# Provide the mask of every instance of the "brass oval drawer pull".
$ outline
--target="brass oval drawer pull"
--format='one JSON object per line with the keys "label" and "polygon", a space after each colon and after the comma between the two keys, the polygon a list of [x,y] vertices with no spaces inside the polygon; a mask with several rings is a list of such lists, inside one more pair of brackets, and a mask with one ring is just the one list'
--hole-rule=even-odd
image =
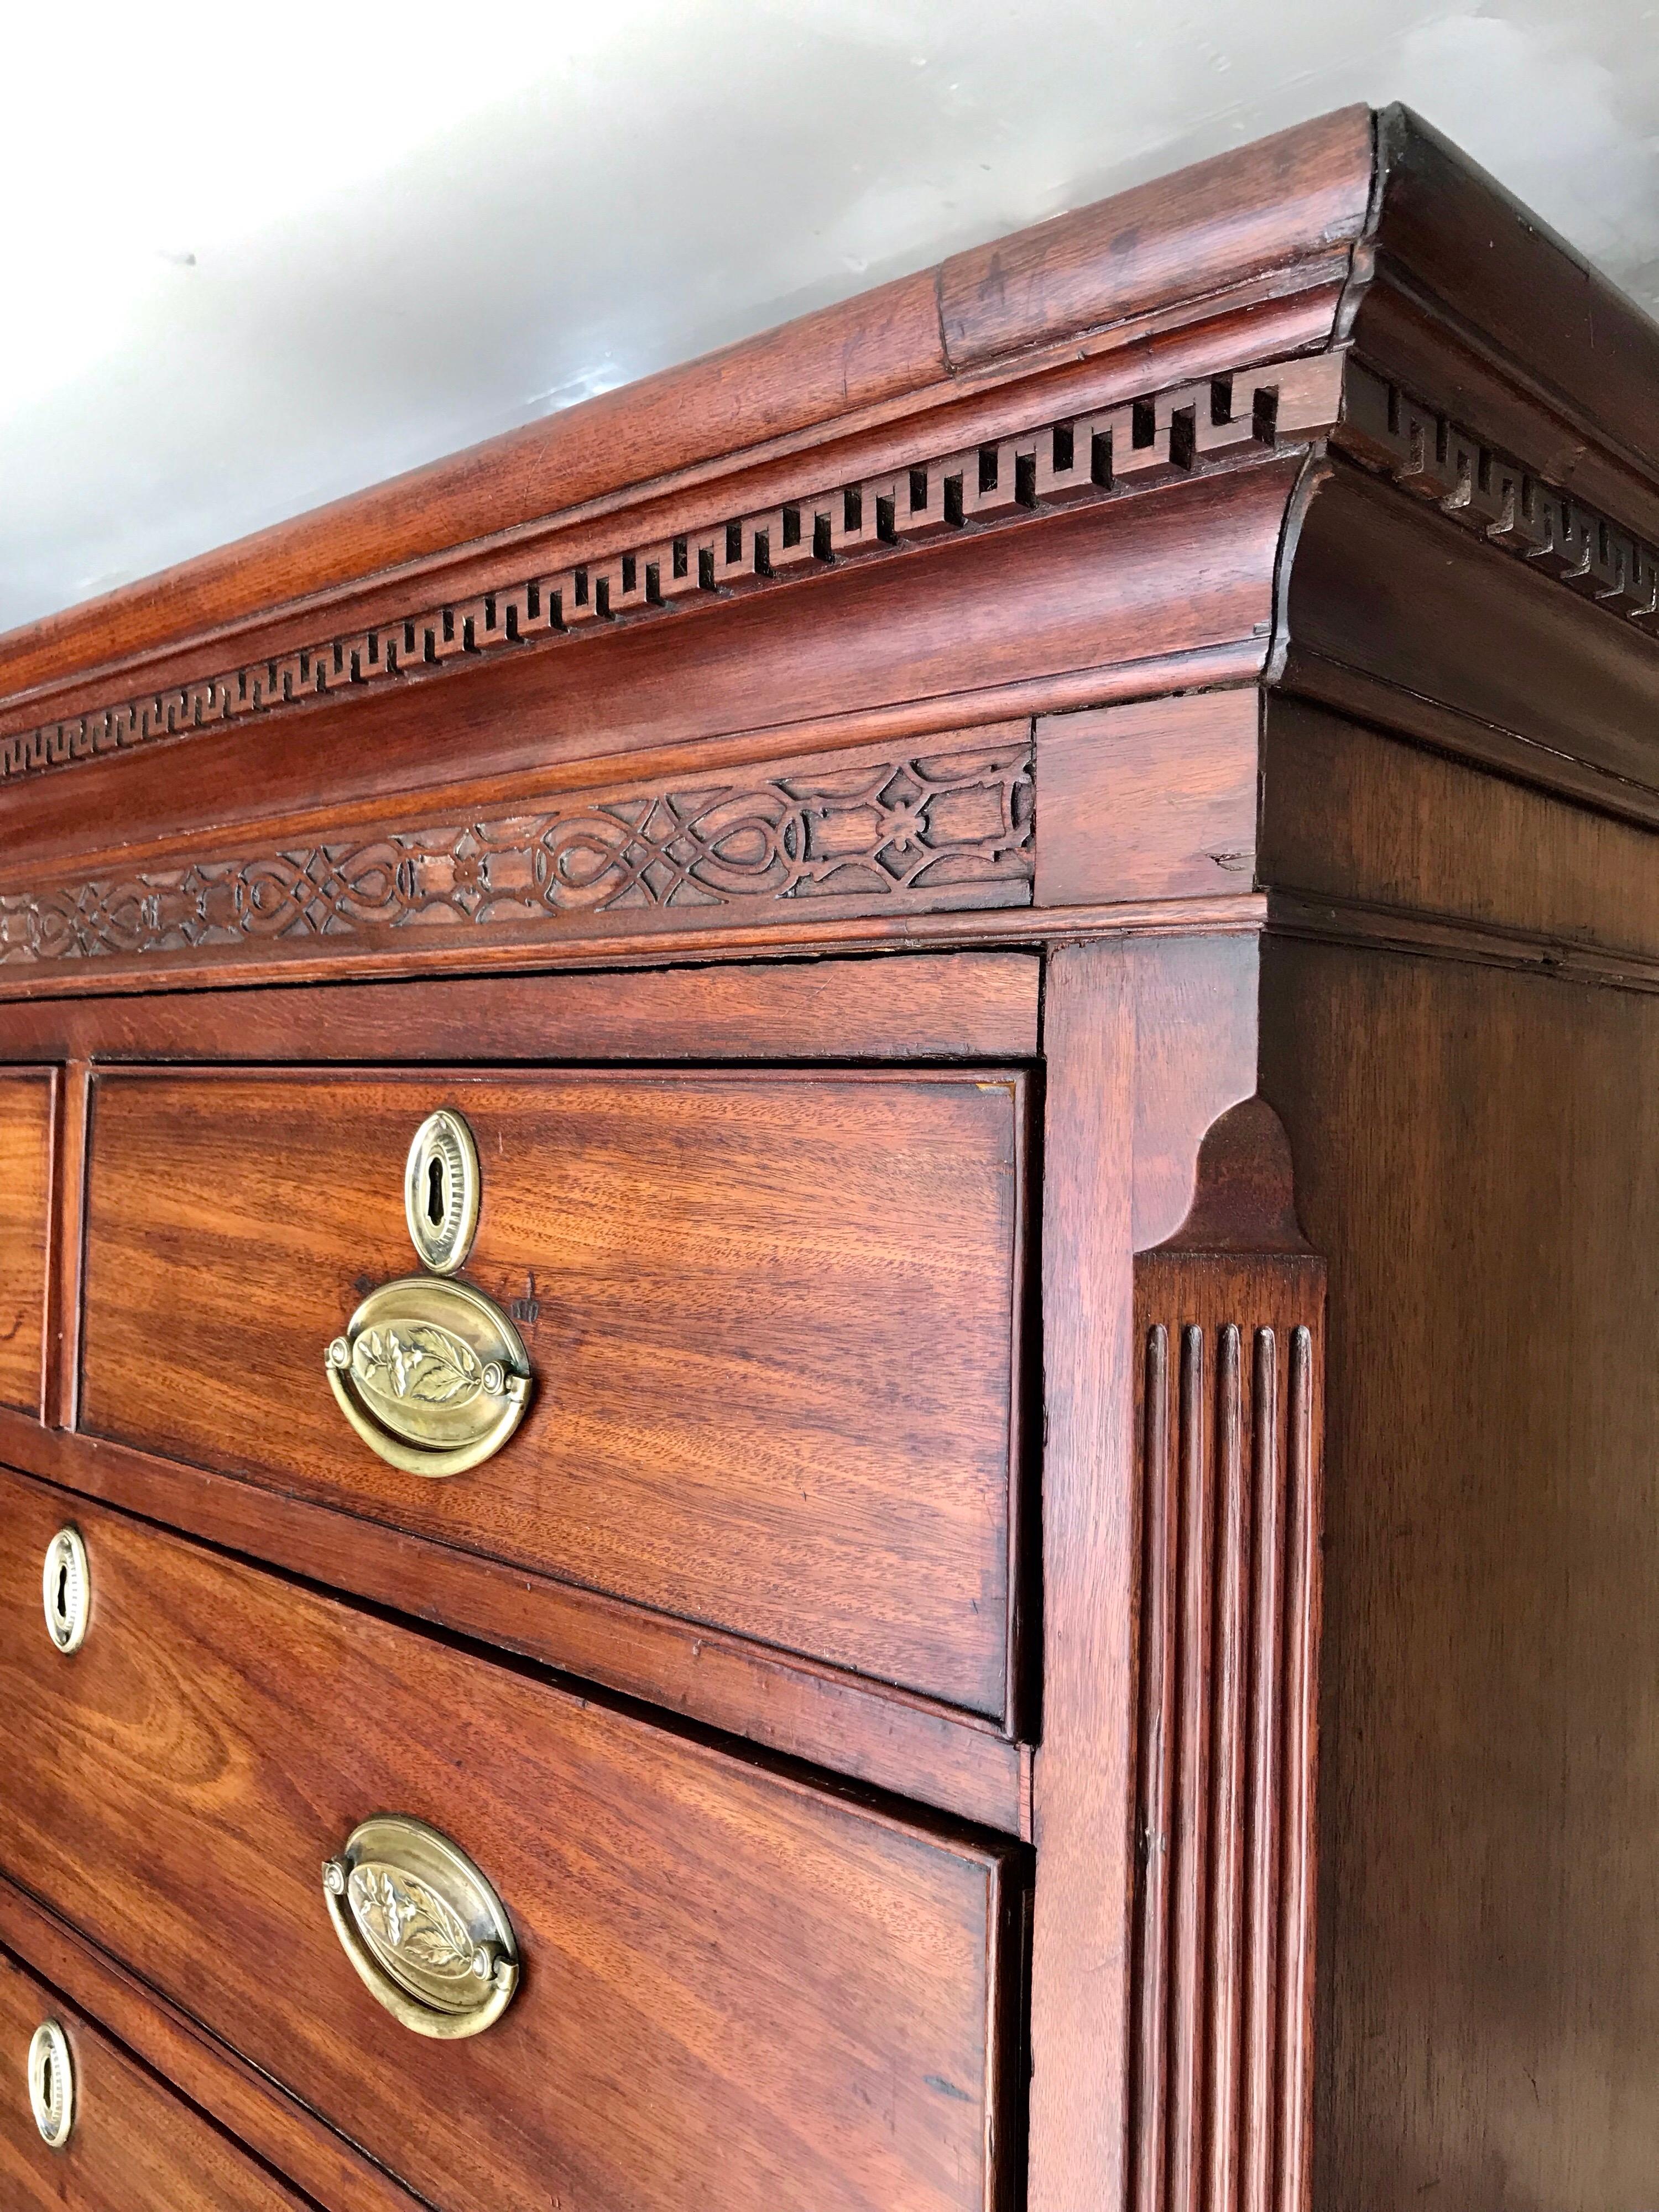
{"label": "brass oval drawer pull", "polygon": [[71,1525],[59,1530],[48,1545],[43,1566],[42,1593],[45,1617],[54,1647],[65,1656],[78,1650],[86,1637],[91,1597],[89,1568],[83,1539]]}
{"label": "brass oval drawer pull", "polygon": [[382,1458],[408,1473],[433,1477],[455,1475],[477,1465],[501,1448],[518,1426],[530,1401],[532,1379],[527,1356],[516,1328],[493,1301],[468,1285],[434,1277],[408,1277],[381,1286],[368,1297],[326,1351],[326,1370],[335,1397],[354,1429]]}
{"label": "brass oval drawer pull", "polygon": [[49,2019],[37,2027],[29,2045],[27,2065],[28,2094],[35,2124],[43,2140],[55,2150],[65,2147],[72,2132],[75,2117],[75,2087],[73,2066],[66,2035],[58,2021]]}
{"label": "brass oval drawer pull", "polygon": [[453,2039],[477,2034],[500,2017],[513,1998],[520,1978],[516,1944],[507,1911],[488,1880],[460,1848],[425,1823],[409,1816],[381,1814],[358,1825],[338,1855],[323,1863],[323,1886],[329,1915],[349,1960],[373,1996],[405,2027],[426,2037]]}
{"label": "brass oval drawer pull", "polygon": [[392,1466],[423,1477],[446,1477],[468,1471],[500,1449],[521,1421],[531,1395],[532,1376],[524,1343],[507,1315],[483,1292],[450,1278],[467,1256],[477,1224],[481,1185],[477,1144],[464,1117],[447,1108],[430,1114],[414,1134],[404,1166],[405,1216],[417,1255],[433,1273],[389,1282],[370,1293],[325,1351],[325,1371],[337,1402],[357,1434]]}

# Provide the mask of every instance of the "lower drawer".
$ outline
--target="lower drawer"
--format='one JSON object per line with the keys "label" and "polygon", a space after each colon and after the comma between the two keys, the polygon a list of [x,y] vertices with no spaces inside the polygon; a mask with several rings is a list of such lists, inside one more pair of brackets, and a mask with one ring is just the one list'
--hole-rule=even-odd
{"label": "lower drawer", "polygon": [[[217,2130],[34,1978],[0,1955],[0,2201],[9,2212],[52,2207],[52,2212],[302,2212],[303,2202],[238,2149]],[[27,2057],[37,2028],[48,2021],[59,2026],[67,2053],[69,2133],[60,2148],[47,2145],[35,2120],[27,2085]]]}
{"label": "lower drawer", "polygon": [[[590,2211],[957,2212],[995,2203],[1018,1884],[1009,1852],[854,1804],[108,1513],[9,1474],[0,1479],[0,1862],[52,1907],[318,2111],[445,2212],[515,2212],[556,2204]],[[506,1904],[523,1964],[519,1992],[497,2022],[469,2040],[431,2041],[402,2027],[360,1982],[331,1928],[320,1872],[361,1820],[387,1811],[416,1816],[459,1844]],[[85,1642],[66,1656],[55,1649],[41,1612],[41,1565],[52,1536],[71,1517],[84,1538],[92,1596]]]}

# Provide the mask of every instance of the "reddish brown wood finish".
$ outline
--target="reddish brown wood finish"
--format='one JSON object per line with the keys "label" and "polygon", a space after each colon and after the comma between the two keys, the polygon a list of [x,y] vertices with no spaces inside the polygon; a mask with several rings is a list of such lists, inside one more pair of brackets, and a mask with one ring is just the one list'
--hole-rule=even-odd
{"label": "reddish brown wood finish", "polygon": [[1474,415],[1501,441],[1519,437],[1546,475],[1589,498],[1610,497],[1617,511],[1638,503],[1659,516],[1659,403],[1655,402],[1655,326],[1633,302],[1467,156],[1410,111],[1395,106],[1378,116],[1377,253],[1374,276],[1358,305],[1355,329],[1362,349],[1407,377],[1431,376],[1447,403]]}
{"label": "reddish brown wood finish", "polygon": [[83,1257],[82,1227],[85,1188],[85,1148],[89,1115],[90,1070],[85,1060],[70,1057],[58,1073],[56,1120],[43,1419],[60,1429],[73,1428],[78,1411],[80,1370],[81,1279]]}
{"label": "reddish brown wood finish", "polygon": [[[641,516],[620,517],[573,562],[571,544],[520,549],[471,598],[452,589],[441,605],[404,598],[382,618],[340,632],[341,615],[315,617],[273,643],[238,639],[235,665],[177,684],[150,681],[137,696],[93,698],[86,711],[58,715],[0,739],[0,781],[9,781],[215,725],[287,716],[321,696],[365,687],[404,689],[476,657],[520,657],[526,647],[566,646],[737,595],[750,596],[828,574],[848,562],[875,563],[893,581],[892,556],[942,538],[994,532],[1040,510],[1113,501],[1173,477],[1210,476],[1330,433],[1341,413],[1341,364],[1326,357],[1256,363],[1234,377],[1133,391],[1103,408],[1098,391],[1045,389],[1044,420],[981,423],[969,447],[946,452],[948,418],[940,418],[933,451],[905,449],[868,477],[842,463],[842,483],[786,482],[783,498],[693,521],[676,513],[669,537],[653,536]],[[758,487],[732,485],[733,502]]]}
{"label": "reddish brown wood finish", "polygon": [[229,722],[287,719],[318,696],[419,684],[486,658],[519,657],[526,646],[566,645],[702,606],[873,561],[896,580],[888,556],[944,535],[977,537],[1038,511],[1115,501],[1164,479],[1222,473],[1326,435],[1339,420],[1342,380],[1340,356],[1283,357],[1324,335],[1310,298],[1257,307],[1241,331],[1256,358],[1218,377],[1214,323],[1111,356],[1081,355],[1000,392],[963,386],[916,425],[894,425],[831,447],[807,474],[795,456],[704,489],[482,550],[393,579],[377,579],[337,605],[299,606],[255,628],[210,641],[219,665],[205,673],[187,647],[144,664],[139,696],[109,690],[137,682],[140,671],[89,678],[0,714],[0,781]]}
{"label": "reddish brown wood finish", "polygon": [[1336,463],[1304,519],[1286,601],[1289,647],[1285,672],[1287,687],[1384,720],[1503,770],[1653,823],[1656,771],[1647,724],[1655,643],[1520,556],[1485,544],[1421,504]]}
{"label": "reddish brown wood finish", "polygon": [[496,1645],[801,1760],[806,1760],[991,1829],[1030,1838],[1030,1745],[1009,1740],[999,1725],[798,1657],[520,1568],[510,1569],[368,1518],[85,1436],[45,1430],[0,1408],[0,1462],[334,1589]]}
{"label": "reddish brown wood finish", "polygon": [[1136,1334],[1142,1362],[1138,1403],[1143,1480],[1131,2197],[1139,2212],[1194,2212],[1210,2205],[1264,2212],[1309,2203],[1311,2176],[1321,1441],[1325,1271],[1295,1226],[1288,1146],[1272,1109],[1254,1099],[1232,1109],[1206,1137],[1193,1212],[1175,1237],[1135,1262]]}
{"label": "reddish brown wood finish", "polygon": [[453,952],[509,942],[548,948],[593,937],[695,936],[700,927],[761,927],[787,915],[832,920],[1029,905],[1032,875],[1031,733],[1024,721],[951,733],[927,749],[890,746],[651,781],[623,781],[490,823],[469,818],[414,827],[397,819],[372,825],[349,843],[270,842],[177,865],[76,881],[4,906],[13,969],[91,963],[149,971],[210,958],[351,953],[426,943]]}
{"label": "reddish brown wood finish", "polygon": [[1255,1088],[1259,950],[1254,939],[1145,939],[1117,947],[1074,947],[1052,959],[1045,1004],[1048,1105],[1044,1138],[1045,1395],[1044,1708],[1033,1787],[1038,1874],[1035,1899],[1030,2188],[1034,2209],[1129,2203],[1133,2164],[1135,1851],[1139,1501],[1133,1416],[1137,1385],[1132,1252],[1169,1237],[1191,1211],[1205,1128]]}
{"label": "reddish brown wood finish", "polygon": [[0,1073],[0,1405],[39,1416],[43,1403],[54,1122],[56,1109],[54,1077],[48,1069]]}
{"label": "reddish brown wood finish", "polygon": [[1254,274],[1273,271],[1293,283],[1301,264],[1326,265],[1358,240],[1365,222],[1372,165],[1371,118],[1364,106],[1353,106],[1144,186],[954,258],[940,270],[941,313],[952,364],[964,367],[1042,338],[1058,339],[1223,289]]}
{"label": "reddish brown wood finish", "polygon": [[[90,1556],[94,1613],[85,1645],[65,1661],[39,1620],[39,1561],[63,1511],[54,1495],[8,1477],[0,1483],[0,1728],[10,1784],[0,1812],[0,1845],[46,1902],[444,2208],[516,2212],[538,2192],[627,2212],[709,2201],[760,2212],[786,2200],[880,2212],[998,2204],[1004,1976],[1017,1970],[1018,1877],[1006,1853],[828,1797],[91,1508],[77,1516]],[[463,2043],[414,2038],[372,2002],[340,1950],[323,1906],[319,1867],[367,1812],[392,1806],[429,1820],[474,1853],[506,1899],[525,1962],[523,1991],[494,2031]]]}
{"label": "reddish brown wood finish", "polygon": [[1037,1050],[1041,957],[1032,950],[655,970],[416,981],[239,993],[33,1001],[9,1006],[0,1026],[0,1053],[11,1059],[155,1062],[386,1063],[418,1058],[438,1061],[928,1060],[1030,1059]]}
{"label": "reddish brown wood finish", "polygon": [[84,2015],[94,2017],[130,2051],[251,2148],[275,2171],[287,2175],[326,2212],[414,2212],[419,2202],[375,2164],[246,2061],[240,2058],[129,1972],[57,1919],[18,1886],[0,1876],[0,1942]]}
{"label": "reddish brown wood finish", "polygon": [[1328,334],[1346,253],[1364,225],[1372,167],[1370,117],[1358,106],[984,248],[580,406],[17,634],[0,659],[0,684],[9,695],[189,635],[263,615],[275,606],[696,467],[886,406],[925,404],[951,376],[1085,331],[1124,323],[1139,337],[1151,315],[1217,313],[1217,294],[1291,291],[1310,286],[1321,296]]}
{"label": "reddish brown wood finish", "polygon": [[1254,688],[1195,693],[1038,720],[1036,742],[1046,830],[1032,894],[1037,907],[1066,907],[1117,897],[1174,897],[1221,894],[1249,884],[1254,872],[1259,752],[1260,693]]}
{"label": "reddish brown wood finish", "polygon": [[[958,535],[890,559],[839,565],[811,582],[732,598],[668,618],[615,626],[591,641],[482,658],[459,680],[423,681],[330,696],[263,723],[234,723],[0,786],[0,842],[6,890],[50,886],[68,856],[106,848],[112,822],[131,841],[222,850],[227,829],[313,812],[326,791],[337,819],[386,822],[390,801],[409,823],[443,817],[454,805],[515,815],[532,792],[614,780],[619,762],[646,775],[683,764],[691,746],[777,758],[871,742],[872,719],[897,709],[929,729],[957,731],[1055,704],[1091,704],[1127,679],[1139,693],[1258,673],[1266,657],[1277,542],[1299,459],[1291,453],[1162,489]],[[1056,677],[1071,684],[1070,700],[1045,696]]]}
{"label": "reddish brown wood finish", "polygon": [[29,688],[96,661],[126,660],[160,643],[262,615],[274,605],[514,527],[641,482],[798,432],[932,385],[945,372],[932,278],[923,272],[682,368],[666,372],[348,499],[93,604],[46,620],[10,640],[0,676],[9,690]]}
{"label": "reddish brown wood finish", "polygon": [[[989,248],[0,645],[0,1058],[64,1067],[47,1322],[49,1417],[76,1420],[88,1069],[199,1061],[121,1171],[111,1218],[94,1188],[89,1416],[213,1466],[0,1412],[0,1452],[52,1479],[53,1511],[100,1497],[404,1613],[981,1825],[998,1844],[941,1842],[933,1817],[880,1817],[779,1782],[761,1766],[730,1783],[886,1840],[918,1877],[881,1891],[890,1926],[815,1899],[658,1817],[660,1762],[707,1758],[590,1715],[651,1759],[611,1771],[652,1829],[629,1955],[720,1957],[714,2086],[619,2030],[579,2052],[597,2205],[978,2201],[1033,2212],[1391,2212],[1448,2191],[1479,2212],[1631,2212],[1659,2160],[1650,2122],[1650,998],[1659,985],[1659,334],[1458,155],[1401,113],[1358,111]],[[991,1115],[1018,1068],[1041,1109],[1029,1161],[916,1109],[881,1149],[803,1115],[721,1187],[729,1254],[640,1397],[678,1467],[686,1404],[729,1443],[757,1388],[729,1322],[780,1282],[780,1223],[808,1221],[834,1280],[803,1267],[759,1322],[822,1362],[805,1414],[819,1456],[778,1493],[787,1540],[738,1555],[757,1468],[801,1459],[802,1409],[775,1388],[654,1581],[612,1596],[606,1545],[507,1565],[573,1488],[615,1517],[651,1476],[642,1431],[517,1498],[500,1525],[422,1534],[356,1513],[296,1397],[289,1434],[255,1419],[297,1313],[320,1339],[398,1246],[348,1122],[331,1132],[283,1112],[304,1070],[739,1060],[758,1099],[888,1062],[876,1091]],[[244,1848],[256,1809],[290,1831],[353,1765],[441,1807],[505,1759],[531,1888],[590,1844],[514,1736],[541,1684],[125,1524],[119,1541],[191,1561],[191,1589],[258,1589],[269,1632],[214,1649],[216,1712],[246,1719],[250,1760],[281,1760],[266,1649],[391,1650],[388,1711],[439,1674],[472,1720],[443,1770],[352,1711],[328,1740],[320,1782],[150,1786],[180,1611],[132,1650],[88,1647],[124,1698],[122,1832],[55,1768],[0,1796],[0,1859],[74,1870],[112,1953],[88,1985],[109,2019],[332,2206],[327,2130],[177,2012],[144,2012],[138,1950],[183,1904],[167,1872],[135,1883],[129,1853]],[[524,819],[1031,743],[1033,816],[1010,873],[827,907],[799,884],[741,908],[212,937],[210,886],[385,849],[399,899],[425,866],[416,833],[477,831],[492,864],[522,868]],[[1270,1099],[1293,1135],[1304,1219],[1332,1261],[1322,1867],[1311,2187],[1306,2006],[1313,1850],[1314,1475],[1321,1401],[1316,1267],[1291,1233],[1283,1162],[1198,1158],[1205,1131],[1257,1128]],[[234,1370],[147,1209],[186,1134],[218,1177],[189,1221],[216,1312],[236,1313],[248,1383],[142,1384],[141,1283],[185,1331],[198,1382]],[[916,2008],[1003,2071],[983,2107],[893,2102],[890,2043]],[[669,1295],[641,1202],[678,1203],[661,1162],[612,1146],[606,1187],[653,1297]],[[274,2014],[245,1989],[232,2027],[339,2094],[328,2022]],[[304,1156],[353,1192],[320,1241],[272,1231]],[[752,2004],[723,1899],[757,1889],[767,1956],[788,1959]],[[237,1060],[266,1060],[258,1143],[181,1108],[237,1091]],[[1022,1299],[1005,1213],[1029,1177],[1043,1222],[1042,1282]],[[854,2020],[889,2068],[870,2103],[818,2053]],[[567,2069],[484,2179],[509,2202]],[[698,552],[698,591],[651,598],[642,550]],[[1030,2012],[1005,1969],[1018,1899],[1032,1914]],[[530,579],[616,621],[549,626]],[[35,1911],[42,1958],[98,1956]],[[43,958],[40,930],[131,941]],[[785,508],[811,516],[811,557],[784,542]]]}
{"label": "reddish brown wood finish", "polygon": [[1261,860],[1282,902],[1296,897],[1309,913],[1340,907],[1346,927],[1362,908],[1378,927],[1414,917],[1482,933],[1488,957],[1610,972],[1625,955],[1633,978],[1659,955],[1659,884],[1652,873],[1653,832],[1589,809],[1565,809],[1537,787],[1498,778],[1297,701],[1273,705]]}
{"label": "reddish brown wood finish", "polygon": [[1124,2203],[1133,1742],[1133,1489],[1124,1401],[1133,1402],[1131,1244],[1133,1134],[1133,974],[1130,957],[1116,946],[1064,949],[1051,960],[1044,1015],[1048,1069],[1043,1231],[1045,1410],[1043,1724],[1033,1785],[1039,1873],[1034,1899],[1030,2212]]}
{"label": "reddish brown wood finish", "polygon": [[1659,2112],[1648,2091],[1658,2058],[1659,1935],[1649,1910],[1651,1816],[1659,1780],[1648,1701],[1659,1658],[1659,1495],[1653,1446],[1659,1391],[1650,1346],[1659,1139],[1659,1026],[1649,996],[1505,970],[1466,957],[1405,956],[1362,946],[1274,943],[1265,954],[1264,1057],[1297,1156],[1297,1206],[1309,1234],[1331,1257],[1321,1808],[1322,1905],[1316,2202],[1382,2207],[1457,2191],[1467,2203],[1498,2203],[1499,2173],[1519,2177],[1537,2205],[1612,2208],[1638,2201],[1659,2165]]}
{"label": "reddish brown wood finish", "polygon": [[[217,2128],[169,2091],[53,1991],[0,1954],[0,2045],[10,2063],[0,2107],[0,2187],[11,2212],[303,2212],[302,2200],[234,2146]],[[70,2042],[75,2089],[75,2121],[70,2142],[58,2151],[47,2147],[36,2130],[24,2087],[24,2057],[35,2027],[46,2019],[58,2021]]]}
{"label": "reddish brown wood finish", "polygon": [[[89,1150],[82,1427],[94,1435],[250,1478],[1000,1719],[1010,1715],[1017,1340],[1020,1302],[1024,1103],[1018,1077],[986,1075],[391,1077],[100,1075]],[[512,1445],[469,1475],[435,1482],[387,1468],[346,1426],[325,1382],[322,1353],[370,1287],[416,1270],[403,1202],[403,1161],[419,1122],[444,1103],[465,1113],[483,1158],[483,1209],[468,1277],[519,1317],[538,1387]]]}
{"label": "reddish brown wood finish", "polygon": [[1200,1143],[1210,1127],[1256,1088],[1260,939],[1254,933],[1225,937],[1141,938],[1130,945],[1133,993],[1134,1071],[1132,1247],[1139,1252],[1164,1242],[1188,1216],[1194,1197]]}

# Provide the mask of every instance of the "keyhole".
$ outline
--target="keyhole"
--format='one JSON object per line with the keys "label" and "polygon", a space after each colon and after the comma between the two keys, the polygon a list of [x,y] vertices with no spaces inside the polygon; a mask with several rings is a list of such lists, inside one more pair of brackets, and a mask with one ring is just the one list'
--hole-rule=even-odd
{"label": "keyhole", "polygon": [[42,2059],[40,2080],[42,2101],[49,2114],[55,2110],[54,2083],[54,2062],[49,2051]]}
{"label": "keyhole", "polygon": [[427,1212],[429,1221],[434,1228],[441,1226],[446,1216],[444,1186],[444,1165],[441,1158],[433,1158],[428,1165]]}
{"label": "keyhole", "polygon": [[56,1609],[59,1622],[67,1626],[69,1617],[69,1564],[67,1560],[60,1560],[57,1586]]}

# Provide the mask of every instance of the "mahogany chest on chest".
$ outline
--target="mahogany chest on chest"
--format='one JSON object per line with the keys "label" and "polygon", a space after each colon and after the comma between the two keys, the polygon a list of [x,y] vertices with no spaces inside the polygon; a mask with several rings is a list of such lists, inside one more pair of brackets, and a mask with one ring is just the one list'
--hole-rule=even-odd
{"label": "mahogany chest on chest", "polygon": [[0,2158],[7,2205],[420,2212],[1283,2212],[1447,2204],[1627,2212],[1659,2172],[1659,1925],[1650,1910],[1659,1659],[1659,333],[1412,117],[1353,109],[925,271],[0,640]]}

